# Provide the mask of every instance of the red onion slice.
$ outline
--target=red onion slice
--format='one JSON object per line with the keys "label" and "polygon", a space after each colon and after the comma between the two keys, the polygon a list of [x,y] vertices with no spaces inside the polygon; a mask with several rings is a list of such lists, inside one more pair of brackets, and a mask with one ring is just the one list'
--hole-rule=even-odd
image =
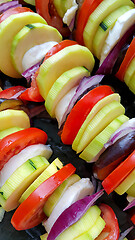
{"label": "red onion slice", "polygon": [[24,78],[26,78],[28,84],[29,84],[32,76],[38,69],[40,65],[41,62],[38,62],[38,63],[34,65],[25,71],[21,74]]}
{"label": "red onion slice", "polygon": [[122,233],[121,232],[119,240],[124,240],[124,239],[129,233],[133,228],[133,226],[132,226],[126,230]]}
{"label": "red onion slice", "polygon": [[125,211],[133,207],[135,207],[135,199],[129,203],[126,208],[123,209],[123,211]]}
{"label": "red onion slice", "polygon": [[104,148],[106,149],[107,148],[113,144],[119,139],[129,133],[135,130],[135,118],[133,118],[129,120],[121,125],[112,135],[108,141],[108,142],[104,144]]}
{"label": "red onion slice", "polygon": [[1,14],[11,8],[16,7],[22,7],[21,3],[20,5],[18,1],[9,1],[11,2],[7,2],[0,4],[0,14]]}
{"label": "red onion slice", "polygon": [[62,232],[75,223],[85,214],[89,207],[90,207],[94,204],[97,199],[103,195],[104,191],[105,190],[102,190],[90,196],[86,196],[86,197],[80,200],[79,200],[73,204],[62,213],[56,221],[53,226],[49,234],[48,235],[47,240],[55,240]]}
{"label": "red onion slice", "polygon": [[76,102],[81,95],[89,89],[90,90],[91,90],[95,87],[94,86],[99,84],[102,80],[104,76],[105,75],[94,75],[96,76],[89,77],[85,77],[80,81],[79,85],[76,90],[76,92],[72,98],[70,102],[66,111],[65,112],[61,121],[61,125],[63,124],[67,116],[70,112]]}

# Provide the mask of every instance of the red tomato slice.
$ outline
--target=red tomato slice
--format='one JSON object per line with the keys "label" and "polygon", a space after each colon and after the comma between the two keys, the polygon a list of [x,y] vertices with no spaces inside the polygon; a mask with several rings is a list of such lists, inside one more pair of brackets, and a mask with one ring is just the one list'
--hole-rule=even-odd
{"label": "red tomato slice", "polygon": [[82,5],[80,10],[78,14],[76,30],[76,40],[79,44],[84,45],[83,36],[83,32],[86,25],[89,17],[91,14],[98,6],[102,1],[103,0],[85,0]]}
{"label": "red tomato slice", "polygon": [[20,131],[13,133],[5,137],[1,140],[0,141],[0,170],[1,170],[8,160],[14,155],[18,153],[26,147],[30,145],[36,144],[39,143],[45,144],[47,140],[47,134],[43,131],[39,129],[35,128],[27,128],[29,129],[24,129]]}
{"label": "red tomato slice", "polygon": [[30,8],[24,7],[14,7],[16,8],[11,8],[0,15],[0,23],[10,16],[14,14],[16,14],[26,12],[33,12]]}
{"label": "red tomato slice", "polygon": [[14,226],[16,230],[23,230],[31,228],[36,226],[42,222],[45,218],[45,215],[43,211],[43,207],[45,203],[48,198],[59,185],[70,176],[74,173],[76,169],[73,165],[69,163],[58,171],[53,175],[43,182],[24,202],[18,207],[13,216],[11,220],[12,225]]}
{"label": "red tomato slice", "polygon": [[44,100],[41,95],[40,96],[39,90],[37,86],[36,80],[37,74],[38,76],[39,68],[32,77],[31,86],[31,87],[26,89],[19,97],[22,101],[26,100],[28,101],[39,102],[43,102]]}
{"label": "red tomato slice", "polygon": [[122,64],[121,64],[119,69],[117,73],[116,72],[116,77],[122,81],[124,81],[124,76],[127,69],[130,63],[135,56],[135,39],[134,37],[127,51],[123,61],[122,60]]}
{"label": "red tomato slice", "polygon": [[131,220],[135,226],[135,214],[133,214],[131,218]]}
{"label": "red tomato slice", "polygon": [[72,40],[63,40],[63,41],[57,44],[50,49],[45,56],[44,62],[46,60],[53,55],[66,47],[77,44],[78,43]]}
{"label": "red tomato slice", "polygon": [[113,190],[117,188],[120,183],[126,178],[135,167],[135,150],[127,157],[129,158],[125,158],[127,159],[119,165],[113,172],[106,177],[102,183],[102,184],[104,188],[108,195],[109,194],[113,191]]}
{"label": "red tomato slice", "polygon": [[25,90],[26,88],[22,86],[14,86],[12,87],[11,87],[0,92],[0,98],[4,98],[9,99],[15,95],[15,94]]}
{"label": "red tomato slice", "polygon": [[67,26],[65,27],[63,23],[62,19],[58,14],[53,3],[53,0],[35,0],[36,8],[37,13],[41,15],[47,22],[50,25],[58,29],[61,34],[65,37],[69,36],[70,32],[69,28]]}
{"label": "red tomato slice", "polygon": [[108,86],[103,85],[105,86],[100,86],[95,88],[89,92],[75,104],[75,105],[68,116],[63,128],[62,134],[61,135],[61,139],[64,144],[72,144],[81,126],[89,113],[96,103],[103,98],[113,93],[112,89]]}
{"label": "red tomato slice", "polygon": [[[96,240],[102,240],[100,239],[109,240],[117,240],[119,237],[119,226],[118,221],[114,212],[111,207],[107,205],[102,203],[99,207],[101,210],[101,216],[106,223],[105,227],[99,236],[99,237],[96,238]],[[104,233],[108,233],[108,235],[107,236],[102,238],[101,236],[103,235],[104,237]]]}
{"label": "red tomato slice", "polygon": [[103,180],[117,167],[120,163],[122,161],[120,157],[119,159],[118,159],[106,166],[102,168],[99,168],[97,165],[96,167],[96,163],[93,167],[93,171],[96,176],[99,180]]}

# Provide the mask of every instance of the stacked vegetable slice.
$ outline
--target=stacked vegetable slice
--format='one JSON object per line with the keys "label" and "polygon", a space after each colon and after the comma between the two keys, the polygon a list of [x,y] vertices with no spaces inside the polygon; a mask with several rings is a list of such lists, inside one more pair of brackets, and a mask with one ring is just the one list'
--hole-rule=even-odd
{"label": "stacked vegetable slice", "polygon": [[14,110],[10,109],[8,110],[4,110],[0,112],[1,126],[1,137],[0,146],[1,150],[0,163],[0,170],[1,168],[0,177],[0,203],[5,210],[9,211],[16,208],[19,203],[18,201],[20,197],[25,190],[34,180],[49,164],[46,158],[49,158],[52,153],[51,147],[44,145],[47,140],[47,136],[45,132],[39,129],[30,127],[30,123],[29,118],[26,113],[20,110]]}
{"label": "stacked vegetable slice", "polygon": [[[47,48],[47,50],[57,43],[61,41],[62,37],[58,31],[52,27],[48,26],[45,20],[41,16],[34,12],[30,9],[25,7],[15,7],[17,8],[12,8],[4,12],[0,17],[0,44],[1,48],[0,49],[1,53],[0,62],[0,70],[7,75],[15,78],[19,78],[23,72],[25,70],[41,61],[45,54],[45,52],[42,52],[42,49]],[[30,59],[27,63],[26,59]],[[33,60],[33,55],[34,57],[34,63]],[[36,55],[38,51],[38,56]],[[29,61],[29,66],[28,64]]]}
{"label": "stacked vegetable slice", "polygon": [[[100,67],[96,74],[115,74],[120,80],[124,81],[132,92],[135,93],[134,82],[134,73],[133,62],[129,68],[129,66],[131,61],[134,60],[134,53],[135,51],[133,45],[131,42],[134,37],[135,23],[135,12],[134,5],[132,1],[122,1],[118,0],[114,1],[105,1],[107,0],[97,1],[85,0],[79,12],[77,20],[76,35],[76,39],[79,43],[84,45],[88,47],[91,51],[100,61]],[[126,52],[125,50],[130,49]]]}

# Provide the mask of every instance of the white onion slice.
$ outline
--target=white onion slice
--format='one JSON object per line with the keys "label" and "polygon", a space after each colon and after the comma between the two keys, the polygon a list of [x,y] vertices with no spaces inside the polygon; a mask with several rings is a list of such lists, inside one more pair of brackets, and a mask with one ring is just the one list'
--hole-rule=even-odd
{"label": "white onion slice", "polygon": [[104,144],[105,149],[112,145],[113,144],[119,139],[129,133],[135,130],[135,118],[133,118],[129,120],[122,124],[111,136],[107,143]]}
{"label": "white onion slice", "polygon": [[15,155],[7,162],[3,168],[0,173],[0,187],[2,187],[7,180],[13,173],[14,171],[29,159],[30,159],[39,155],[43,156],[47,159],[49,159],[52,153],[50,146],[41,144],[37,144],[29,146],[24,149],[19,153]]}
{"label": "white onion slice", "polygon": [[64,122],[66,118],[65,113],[68,107],[70,102],[74,95],[78,86],[77,86],[73,88],[58,102],[57,106],[56,104],[55,112],[55,116],[58,122],[58,127],[60,128]]}
{"label": "white onion slice", "polygon": [[73,4],[74,4],[71,8],[67,10],[63,18],[63,22],[69,26],[73,18],[75,17],[77,9],[78,9],[78,5],[75,0],[73,2]]}
{"label": "white onion slice", "polygon": [[94,188],[89,178],[82,178],[82,179],[75,183],[67,189],[61,198],[58,203],[53,210],[50,216],[43,224],[47,232],[49,233],[54,223],[63,211],[69,207],[70,205],[79,200],[83,198],[88,195],[90,195],[93,193],[94,189]]}
{"label": "white onion slice", "polygon": [[126,32],[135,22],[135,9],[131,9],[119,17],[116,22],[114,26],[109,32],[108,37],[107,37],[101,53],[100,65],[102,64],[104,60],[107,56],[109,53],[117,43],[120,39]]}
{"label": "white onion slice", "polygon": [[37,45],[33,47],[26,52],[23,57],[22,62],[23,71],[27,71],[26,70],[42,60],[46,54],[52,47],[58,43],[58,42],[53,41],[49,41],[39,45]]}

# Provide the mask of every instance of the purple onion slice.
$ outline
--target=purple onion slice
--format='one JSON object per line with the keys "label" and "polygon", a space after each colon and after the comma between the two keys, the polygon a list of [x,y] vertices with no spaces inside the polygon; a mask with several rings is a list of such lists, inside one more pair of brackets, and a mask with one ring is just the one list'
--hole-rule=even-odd
{"label": "purple onion slice", "polygon": [[133,207],[135,207],[135,199],[129,203],[126,208],[123,209],[123,211],[125,211]]}
{"label": "purple onion slice", "polygon": [[119,240],[124,240],[124,239],[129,233],[133,228],[133,226],[132,226],[126,230],[122,233],[121,232]]}
{"label": "purple onion slice", "polygon": [[51,229],[50,233],[48,235],[47,240],[55,240],[62,232],[75,223],[85,214],[89,207],[90,207],[94,204],[97,199],[103,195],[104,191],[105,190],[102,190],[92,195],[86,197],[74,203],[61,214],[56,221]]}
{"label": "purple onion slice", "polygon": [[114,132],[110,138],[107,143],[104,144],[105,149],[113,144],[119,139],[129,133],[133,131],[135,131],[135,118],[133,118],[124,123]]}
{"label": "purple onion slice", "polygon": [[28,84],[29,84],[31,79],[32,75],[34,75],[34,74],[38,69],[40,65],[40,62],[38,62],[38,63],[34,65],[28,69],[24,71],[21,75],[25,78],[26,78]]}
{"label": "purple onion slice", "polygon": [[11,2],[7,2],[0,4],[0,14],[1,14],[11,8],[17,7],[19,7],[17,6],[22,7],[21,3],[20,5],[18,1],[9,1]]}

